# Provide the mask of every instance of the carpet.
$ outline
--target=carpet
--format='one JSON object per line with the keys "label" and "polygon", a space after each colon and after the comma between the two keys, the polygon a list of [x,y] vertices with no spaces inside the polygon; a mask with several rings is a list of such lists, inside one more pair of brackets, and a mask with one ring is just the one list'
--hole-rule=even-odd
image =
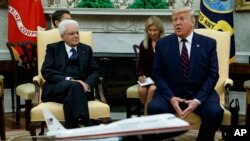
{"label": "carpet", "polygon": [[[31,141],[31,138],[29,132],[24,130],[18,130],[16,131],[11,131],[6,133],[7,138],[6,141]],[[176,137],[175,136],[175,141],[195,141],[198,133],[198,130],[192,130],[192,129],[187,132],[183,134]],[[221,132],[217,132],[216,134],[215,141],[222,141],[221,134]],[[39,139],[39,141],[43,141],[41,140]]]}

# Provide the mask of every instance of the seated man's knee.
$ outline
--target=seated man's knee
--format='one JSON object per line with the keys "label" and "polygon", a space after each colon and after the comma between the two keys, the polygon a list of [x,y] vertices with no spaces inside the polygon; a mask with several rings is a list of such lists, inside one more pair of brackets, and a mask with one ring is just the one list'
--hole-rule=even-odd
{"label": "seated man's knee", "polygon": [[69,86],[69,91],[76,91],[81,92],[82,91],[83,93],[84,89],[82,85],[80,84],[82,83],[76,82],[71,82]]}
{"label": "seated man's knee", "polygon": [[160,104],[156,102],[154,102],[153,100],[148,104],[147,111],[149,115],[164,113],[165,112],[162,107],[161,105],[160,107]]}
{"label": "seated man's knee", "polygon": [[225,111],[221,108],[213,108],[215,109],[211,109],[209,112],[208,110],[204,116],[204,120],[208,120],[205,122],[211,121],[209,122],[214,123],[221,122],[223,118],[224,112]]}
{"label": "seated man's knee", "polygon": [[216,108],[213,109],[215,110],[212,110],[210,114],[212,115],[210,116],[216,117],[220,118],[218,117],[222,118],[224,113],[224,110],[220,107]]}
{"label": "seated man's knee", "polygon": [[224,111],[221,107],[219,108],[218,109],[214,111],[214,115],[216,116],[217,114],[217,118],[218,117],[222,120],[223,119]]}
{"label": "seated man's knee", "polygon": [[72,89],[76,88],[77,89],[82,88],[82,85],[78,82],[72,82],[71,84],[71,88],[74,88]]}

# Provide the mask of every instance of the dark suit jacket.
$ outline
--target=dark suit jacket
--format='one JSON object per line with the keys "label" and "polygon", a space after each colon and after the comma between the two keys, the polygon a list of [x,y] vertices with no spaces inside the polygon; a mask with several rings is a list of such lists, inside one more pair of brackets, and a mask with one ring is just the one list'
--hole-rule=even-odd
{"label": "dark suit jacket", "polygon": [[154,55],[156,53],[154,53],[151,41],[148,42],[148,48],[146,49],[144,48],[143,41],[140,43],[139,52],[139,61],[137,71],[137,77],[144,75],[148,77],[152,77],[152,70]]}
{"label": "dark suit jacket", "polygon": [[[65,68],[68,60],[68,55],[66,51],[64,41],[59,42],[47,45],[45,60],[43,64],[41,72],[43,76],[43,77],[46,81],[44,85],[42,98],[47,96],[51,91],[55,90],[56,84],[66,79],[67,76],[64,73]],[[93,56],[93,52],[90,46],[83,44],[80,43],[77,47],[77,49],[79,60],[80,76],[81,74],[80,79],[89,85],[89,86],[93,93],[93,90],[94,86],[97,82],[99,78],[99,66],[96,62]]]}
{"label": "dark suit jacket", "polygon": [[218,100],[218,96],[214,89],[217,82],[219,76],[218,71],[218,64],[216,48],[216,40],[194,33],[192,41],[189,68],[188,80],[184,80],[182,73],[182,69],[181,64],[179,46],[178,39],[176,34],[172,34],[163,38],[159,39],[156,45],[156,50],[153,68],[153,78],[156,84],[157,89],[156,94],[162,95],[167,101],[174,96],[190,99],[196,98],[202,103],[209,97]]}

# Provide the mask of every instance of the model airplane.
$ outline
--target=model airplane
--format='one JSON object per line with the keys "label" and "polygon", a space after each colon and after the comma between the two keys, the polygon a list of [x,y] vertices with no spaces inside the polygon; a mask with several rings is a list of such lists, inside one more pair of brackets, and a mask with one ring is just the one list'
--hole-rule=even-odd
{"label": "model airplane", "polygon": [[96,141],[102,140],[103,141],[143,141],[147,140],[149,141],[161,139],[171,138],[186,132],[190,129],[190,125],[185,121],[179,118],[172,114],[162,114],[146,116],[131,118],[125,119],[118,121],[113,122],[109,124],[104,125],[100,125],[88,127],[69,129],[64,128],[62,124],[53,116],[51,112],[47,110],[43,110],[43,114],[48,128],[48,132],[46,133],[46,137],[57,139],[76,139]]}

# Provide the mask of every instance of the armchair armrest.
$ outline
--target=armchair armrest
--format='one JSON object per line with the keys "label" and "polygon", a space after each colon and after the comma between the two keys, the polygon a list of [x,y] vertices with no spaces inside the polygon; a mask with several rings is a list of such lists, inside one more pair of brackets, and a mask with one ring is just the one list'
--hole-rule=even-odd
{"label": "armchair armrest", "polygon": [[33,79],[33,83],[36,85],[40,86],[41,85],[43,80],[41,76],[37,75],[38,76],[34,76]]}
{"label": "armchair armrest", "polygon": [[40,100],[40,89],[43,83],[43,80],[41,76],[38,75],[33,77],[33,82],[35,86],[35,94],[32,100],[32,102],[34,106],[39,104]]}
{"label": "armchair armrest", "polygon": [[245,90],[246,89],[250,89],[250,80],[246,80],[243,85],[244,85]]}
{"label": "armchair armrest", "polygon": [[225,89],[227,87],[232,87],[233,85],[233,80],[229,78],[227,78],[228,79],[225,79],[224,85]]}
{"label": "armchair armrest", "polygon": [[224,106],[228,111],[229,109],[229,90],[233,85],[233,80],[229,78],[226,78],[224,83],[225,93],[225,97],[224,101],[225,100]]}
{"label": "armchair armrest", "polygon": [[[35,85],[35,94],[33,100],[32,98],[32,102],[35,106],[36,105],[40,102],[40,89],[41,89],[43,84],[43,80],[41,76],[37,76],[33,77],[33,82]],[[95,89],[94,94],[95,92],[95,97],[101,101],[101,102],[106,103],[107,103],[106,99],[104,95],[103,88],[103,79],[101,76],[99,79],[98,85],[96,85],[94,89]]]}
{"label": "armchair armrest", "polygon": [[100,99],[100,101],[107,104],[107,102],[104,95],[103,88],[103,78],[101,77],[100,76],[98,84],[99,85],[95,86],[95,97],[99,99]]}

